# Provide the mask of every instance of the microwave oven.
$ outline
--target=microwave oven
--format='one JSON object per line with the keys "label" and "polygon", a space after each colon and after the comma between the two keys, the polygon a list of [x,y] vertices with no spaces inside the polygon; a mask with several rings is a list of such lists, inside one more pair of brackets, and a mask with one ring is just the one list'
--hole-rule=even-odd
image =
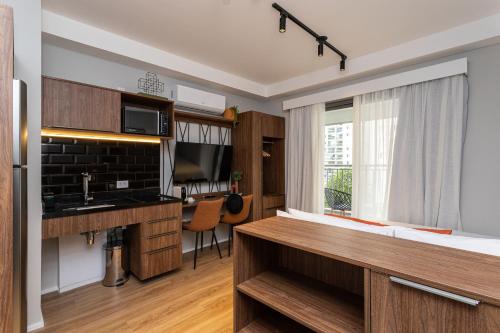
{"label": "microwave oven", "polygon": [[122,133],[137,134],[159,136],[168,136],[168,112],[163,112],[158,109],[132,105],[124,105],[122,109]]}

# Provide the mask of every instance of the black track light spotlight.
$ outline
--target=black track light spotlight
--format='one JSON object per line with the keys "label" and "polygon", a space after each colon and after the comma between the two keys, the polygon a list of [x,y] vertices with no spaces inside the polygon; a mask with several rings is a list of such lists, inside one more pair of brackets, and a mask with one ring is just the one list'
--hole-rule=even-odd
{"label": "black track light spotlight", "polygon": [[323,55],[323,50],[324,48],[323,43],[319,43],[318,46],[318,57],[322,57]]}
{"label": "black track light spotlight", "polygon": [[343,57],[342,60],[340,62],[340,71],[345,71],[345,60]]}
{"label": "black track light spotlight", "polygon": [[281,33],[285,33],[286,31],[286,19],[287,17],[285,13],[281,13],[279,24],[279,32]]}
{"label": "black track light spotlight", "polygon": [[322,57],[323,56],[324,46],[325,41],[326,43],[327,37],[327,36],[319,36],[316,39],[318,43],[318,57]]}

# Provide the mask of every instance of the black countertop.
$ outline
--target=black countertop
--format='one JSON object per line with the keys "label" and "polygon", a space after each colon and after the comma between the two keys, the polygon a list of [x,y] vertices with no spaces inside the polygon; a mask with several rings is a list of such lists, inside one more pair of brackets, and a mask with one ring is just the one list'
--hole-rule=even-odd
{"label": "black countertop", "polygon": [[[88,205],[84,205],[82,196],[70,196],[66,197],[62,200],[57,200],[52,208],[45,208],[41,219],[47,219],[79,215],[90,214],[99,212],[134,208],[146,206],[181,202],[181,199],[165,195],[150,193],[126,193],[121,195],[110,195],[103,197],[96,198],[88,203]],[[91,208],[95,206],[100,206],[102,207]],[[75,208],[81,208],[86,208],[78,210]]]}

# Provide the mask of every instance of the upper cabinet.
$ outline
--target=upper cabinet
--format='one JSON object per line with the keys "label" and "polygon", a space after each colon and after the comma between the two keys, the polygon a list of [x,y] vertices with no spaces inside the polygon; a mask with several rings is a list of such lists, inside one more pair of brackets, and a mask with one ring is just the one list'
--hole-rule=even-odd
{"label": "upper cabinet", "polygon": [[281,139],[285,139],[285,123],[284,118],[265,114],[261,114],[261,121],[262,135],[263,137]]}
{"label": "upper cabinet", "polygon": [[43,77],[42,102],[42,127],[62,128],[103,131],[120,133],[121,127],[121,93],[113,90],[57,79]]}

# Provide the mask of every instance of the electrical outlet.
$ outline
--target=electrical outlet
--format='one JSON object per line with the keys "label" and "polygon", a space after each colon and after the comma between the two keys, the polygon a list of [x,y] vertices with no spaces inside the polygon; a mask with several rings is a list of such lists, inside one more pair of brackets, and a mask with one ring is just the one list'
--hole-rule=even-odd
{"label": "electrical outlet", "polygon": [[119,189],[124,189],[129,187],[129,181],[127,180],[120,180],[122,181],[117,181],[116,184],[116,188]]}

